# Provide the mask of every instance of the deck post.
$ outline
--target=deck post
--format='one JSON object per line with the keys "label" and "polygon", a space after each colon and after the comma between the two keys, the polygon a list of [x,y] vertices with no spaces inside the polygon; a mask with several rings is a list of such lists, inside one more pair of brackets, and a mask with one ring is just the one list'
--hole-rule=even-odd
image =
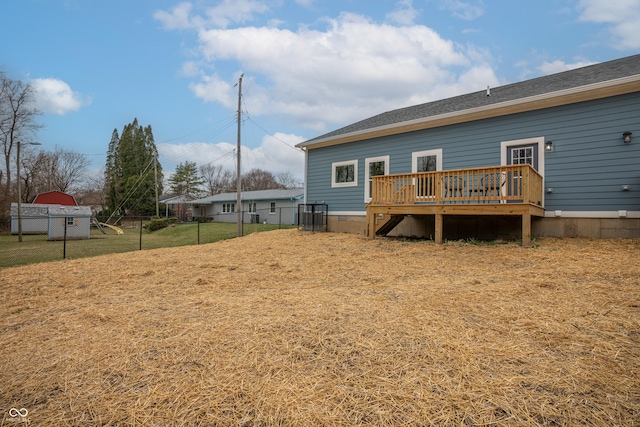
{"label": "deck post", "polygon": [[366,236],[370,239],[374,239],[376,234],[375,230],[376,226],[376,216],[378,215],[371,213],[368,208],[366,214]]}
{"label": "deck post", "polygon": [[527,247],[531,245],[531,214],[522,214],[522,246]]}
{"label": "deck post", "polygon": [[436,212],[435,217],[435,243],[440,244],[442,244],[443,240],[443,215]]}

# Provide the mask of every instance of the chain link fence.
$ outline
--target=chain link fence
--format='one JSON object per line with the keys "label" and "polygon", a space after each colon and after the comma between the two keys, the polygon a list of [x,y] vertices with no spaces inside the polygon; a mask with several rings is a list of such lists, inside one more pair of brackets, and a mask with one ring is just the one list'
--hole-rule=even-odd
{"label": "chain link fence", "polygon": [[[21,216],[19,222],[16,216],[0,218],[0,268],[67,259],[74,259],[123,252],[212,243],[221,240],[238,237],[237,213],[224,218],[196,217],[181,221],[168,218],[164,227],[151,231],[152,218],[147,216],[125,216],[110,224],[106,224],[107,218],[98,218],[90,216],[65,216],[55,215]],[[297,218],[292,219],[290,214],[281,212],[282,208],[271,210],[242,212],[242,235],[277,229],[297,227]]]}

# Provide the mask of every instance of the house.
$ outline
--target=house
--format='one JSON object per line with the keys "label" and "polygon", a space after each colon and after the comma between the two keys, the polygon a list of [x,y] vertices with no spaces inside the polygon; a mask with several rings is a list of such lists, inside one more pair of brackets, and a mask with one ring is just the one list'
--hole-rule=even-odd
{"label": "house", "polygon": [[[242,222],[247,223],[286,224],[295,225],[297,221],[297,213],[298,205],[302,202],[304,193],[303,189],[273,189],[269,190],[247,191],[241,193],[242,209]],[[215,221],[224,222],[237,222],[237,192],[223,193],[191,201],[194,216],[210,218]]]}
{"label": "house", "polygon": [[299,144],[305,151],[305,204],[322,199],[328,206],[328,229],[332,231],[358,232],[369,236],[390,235],[430,237],[439,242],[443,239],[517,237],[526,245],[532,236],[584,236],[600,238],[640,237],[640,54],[629,57],[441,100],[382,113]]}
{"label": "house", "polygon": [[[47,234],[49,240],[55,240],[70,239],[90,239],[90,227],[92,214],[90,206],[72,206],[37,204],[21,204],[21,209],[20,216],[22,224],[22,234]],[[18,214],[17,203],[11,203],[11,234],[18,234]]]}
{"label": "house", "polygon": [[73,206],[78,206],[78,204],[73,196],[59,191],[50,191],[48,192],[37,194],[31,204],[48,204],[52,205]]}
{"label": "house", "polygon": [[159,197],[159,202],[165,205],[165,216],[169,218],[170,213],[181,221],[187,221],[193,216],[192,211],[189,206],[192,201],[196,199],[195,197],[188,195],[175,195],[172,194],[168,195],[163,195]]}

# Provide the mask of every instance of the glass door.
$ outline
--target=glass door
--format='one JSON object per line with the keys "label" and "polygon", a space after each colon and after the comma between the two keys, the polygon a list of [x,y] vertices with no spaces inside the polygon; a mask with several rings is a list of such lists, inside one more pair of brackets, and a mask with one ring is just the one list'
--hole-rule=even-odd
{"label": "glass door", "polygon": [[[511,146],[508,148],[507,161],[509,165],[518,165],[529,164],[537,170],[538,168],[538,143],[530,144],[515,146]],[[512,196],[523,196],[522,179],[521,172],[511,172],[509,179],[510,184],[507,195]]]}

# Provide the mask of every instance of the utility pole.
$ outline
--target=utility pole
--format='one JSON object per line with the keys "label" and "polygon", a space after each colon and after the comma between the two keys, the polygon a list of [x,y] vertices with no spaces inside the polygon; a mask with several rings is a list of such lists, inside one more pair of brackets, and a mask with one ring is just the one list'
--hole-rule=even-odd
{"label": "utility pole", "polygon": [[158,157],[157,152],[154,157],[154,170],[155,192],[155,196],[156,214],[156,218],[160,218],[159,215],[159,205],[158,184],[158,180],[157,167]]}
{"label": "utility pole", "polygon": [[236,184],[237,198],[236,208],[237,216],[237,237],[242,237],[242,218],[241,175],[241,108],[242,86],[243,73],[241,75],[238,84],[238,100],[237,123],[237,186]]}

